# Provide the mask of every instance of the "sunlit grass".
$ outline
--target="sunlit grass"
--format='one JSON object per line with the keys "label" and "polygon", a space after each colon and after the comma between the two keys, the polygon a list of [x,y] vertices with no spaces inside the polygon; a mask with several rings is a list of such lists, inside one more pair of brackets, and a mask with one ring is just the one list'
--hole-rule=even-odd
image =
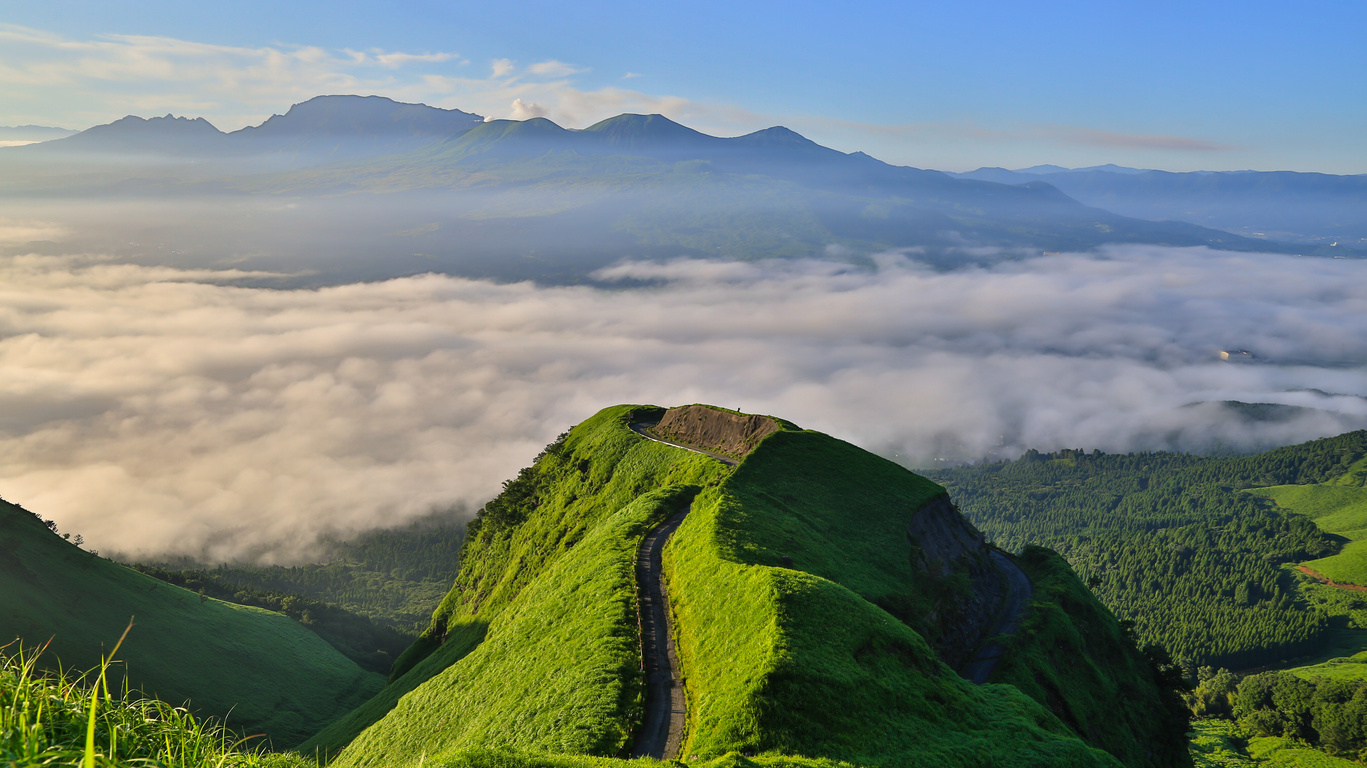
{"label": "sunlit grass", "polygon": [[185,709],[155,699],[138,696],[125,689],[110,691],[108,672],[116,664],[117,644],[98,667],[78,677],[46,670],[37,663],[45,648],[29,652],[12,645],[0,649],[0,765],[16,768],[47,766],[80,766],[84,768],[121,768],[125,766],[164,766],[171,768],[298,768],[315,765],[298,755],[266,752],[259,739],[243,739],[212,719],[198,718]]}

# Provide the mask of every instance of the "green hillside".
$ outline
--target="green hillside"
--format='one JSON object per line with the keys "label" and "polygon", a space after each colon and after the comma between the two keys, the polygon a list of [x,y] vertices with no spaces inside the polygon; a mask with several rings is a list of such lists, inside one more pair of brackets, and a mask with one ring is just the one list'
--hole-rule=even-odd
{"label": "green hillside", "polygon": [[1273,500],[1279,508],[1311,518],[1321,530],[1347,539],[1341,551],[1329,557],[1306,561],[1303,565],[1339,583],[1367,586],[1367,486],[1367,458],[1356,462],[1341,476],[1314,485],[1286,485],[1261,488],[1250,492]]}
{"label": "green hillside", "polygon": [[1105,635],[1080,639],[1067,658],[1083,653],[1101,687],[1067,692],[1064,707],[1111,706],[1109,726],[1082,728],[1060,719],[1056,692],[1024,691],[1010,685],[973,686],[955,673],[936,649],[972,615],[992,615],[1001,599],[997,582],[979,580],[982,554],[944,563],[930,555],[947,551],[930,527],[908,528],[926,510],[949,537],[976,535],[946,503],[942,487],[832,437],[783,424],[734,469],[712,458],[648,440],[627,428],[634,418],[658,417],[662,409],[620,405],[604,410],[557,440],[485,507],[468,529],[459,576],[424,637],[401,658],[384,692],[301,747],[337,756],[337,766],[602,764],[629,751],[643,703],[633,572],[636,546],[650,527],[681,508],[691,510],[665,548],[665,568],[688,704],[685,756],[727,765],[1029,765],[1185,765],[1186,757],[1167,748],[1185,732],[1165,708],[1158,671],[1133,645],[1110,614],[1094,602],[1082,619],[1059,618],[1085,591],[1064,567],[1028,608],[1040,621],[1015,637],[999,672],[1036,679],[1069,674],[1054,647],[1063,635],[1099,630]]}
{"label": "green hillside", "polygon": [[119,653],[132,684],[152,696],[174,704],[188,702],[194,711],[224,717],[235,731],[268,734],[277,748],[294,744],[373,695],[383,683],[381,676],[365,671],[300,624],[280,614],[214,600],[162,582],[95,556],[63,540],[36,516],[11,504],[0,504],[0,637],[19,638],[29,650],[53,639],[42,659],[47,664],[82,670],[94,667],[132,619],[136,623]]}

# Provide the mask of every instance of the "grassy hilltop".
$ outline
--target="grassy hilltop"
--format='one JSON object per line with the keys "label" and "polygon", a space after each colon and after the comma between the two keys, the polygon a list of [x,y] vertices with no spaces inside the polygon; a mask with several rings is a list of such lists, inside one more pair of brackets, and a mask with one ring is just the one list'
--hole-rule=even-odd
{"label": "grassy hilltop", "polygon": [[469,525],[457,580],[423,637],[399,659],[386,690],[303,745],[349,766],[605,765],[629,751],[643,705],[633,569],[636,547],[649,528],[686,505],[692,509],[665,548],[665,569],[689,708],[683,756],[719,765],[1117,765],[1185,765],[1183,730],[1165,701],[1156,669],[1057,557],[1021,562],[1039,584],[1020,632],[1011,638],[992,684],[973,687],[944,662],[934,645],[971,605],[998,605],[1000,594],[981,594],[957,564],[923,565],[936,546],[927,533],[913,543],[908,524],[923,509],[946,509],[944,488],[848,444],[783,422],[734,468],[710,457],[648,440],[627,428],[632,419],[657,420],[662,408],[620,406],[604,410],[554,442]]}
{"label": "grassy hilltop", "polygon": [[84,551],[62,539],[32,513],[0,501],[0,645],[16,637],[30,651],[52,639],[40,662],[79,671],[95,667],[133,618],[135,624],[119,654],[132,686],[175,706],[188,702],[194,712],[224,717],[237,732],[268,735],[276,747],[291,746],[373,695],[383,684],[382,676],[362,669],[308,629],[279,613],[223,602],[172,586]]}

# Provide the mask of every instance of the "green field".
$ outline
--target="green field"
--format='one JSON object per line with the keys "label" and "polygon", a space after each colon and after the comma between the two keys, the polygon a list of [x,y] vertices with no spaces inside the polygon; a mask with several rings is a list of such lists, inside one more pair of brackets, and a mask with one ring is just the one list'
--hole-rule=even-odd
{"label": "green field", "polygon": [[1281,508],[1310,518],[1325,532],[1341,536],[1348,540],[1339,553],[1329,557],[1308,561],[1303,564],[1336,582],[1367,586],[1367,488],[1345,484],[1345,480],[1361,481],[1360,474],[1353,472],[1327,484],[1276,486],[1249,490],[1254,494],[1272,499]]}
{"label": "green field", "polygon": [[276,747],[292,746],[373,695],[384,682],[380,675],[365,671],[299,623],[277,613],[218,601],[175,587],[90,554],[63,540],[32,514],[9,504],[0,505],[0,636],[21,638],[24,647],[31,650],[52,639],[41,661],[71,669],[93,668],[133,619],[134,626],[119,655],[130,681],[148,695],[176,705],[188,702],[195,712],[228,717],[230,727],[242,732],[269,734]]}
{"label": "green field", "polygon": [[1361,651],[1351,656],[1333,658],[1317,664],[1292,668],[1287,671],[1306,679],[1325,678],[1351,680],[1367,679],[1367,651]]}

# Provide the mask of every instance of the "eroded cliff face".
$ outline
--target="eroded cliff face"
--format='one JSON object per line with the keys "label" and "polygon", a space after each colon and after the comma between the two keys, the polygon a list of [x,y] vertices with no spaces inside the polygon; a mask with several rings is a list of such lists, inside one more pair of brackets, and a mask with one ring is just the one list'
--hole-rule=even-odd
{"label": "eroded cliff face", "polygon": [[764,438],[782,427],[776,420],[763,416],[738,414],[700,405],[690,405],[666,410],[660,421],[650,430],[661,437],[740,459],[749,454]]}
{"label": "eroded cliff face", "polygon": [[1001,574],[992,562],[983,536],[958,511],[947,496],[939,496],[913,513],[906,533],[912,546],[912,566],[920,570],[931,583],[936,599],[933,608],[924,618],[926,636],[945,662],[957,668],[970,660],[978,647],[991,630],[1005,595]]}

